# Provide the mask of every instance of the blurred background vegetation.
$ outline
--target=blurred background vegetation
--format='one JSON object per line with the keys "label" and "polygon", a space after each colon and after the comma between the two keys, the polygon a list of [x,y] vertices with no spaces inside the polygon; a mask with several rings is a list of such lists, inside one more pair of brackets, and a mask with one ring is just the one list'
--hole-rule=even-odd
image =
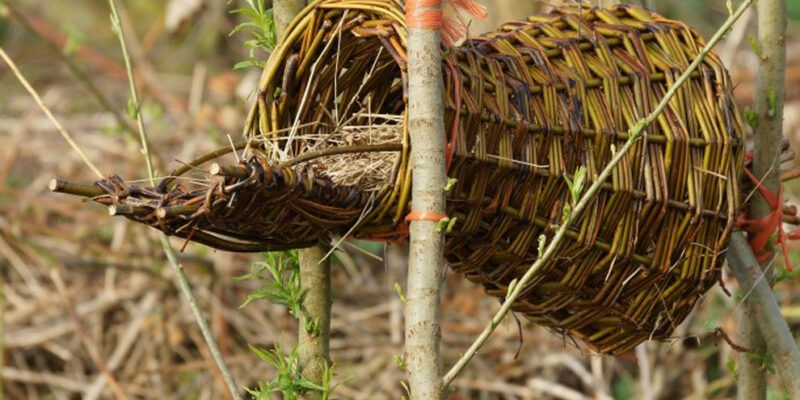
{"label": "blurred background vegetation", "polygon": [[[130,398],[224,398],[226,393],[188,310],[174,286],[154,231],[107,216],[105,209],[48,193],[47,184],[54,176],[81,181],[94,180],[4,65],[0,65],[0,262],[2,269],[4,344],[2,374],[6,397],[13,399],[113,398],[99,371],[107,368]],[[645,353],[613,359],[594,356],[567,339],[522,321],[509,320],[456,383],[453,399],[628,399],[731,398],[736,374],[735,352],[713,336],[716,327],[735,336],[740,299],[715,288],[669,343],[647,343]],[[144,99],[143,109],[161,175],[182,161],[227,144],[229,135],[236,140],[260,72],[256,67],[233,69],[237,63],[250,59],[246,33],[230,34],[243,16],[229,12],[245,4],[239,0],[139,0],[119,2]],[[137,140],[129,129],[127,82],[118,44],[110,29],[108,5],[104,1],[0,0],[0,41],[59,118],[104,172],[115,172],[128,179],[144,178],[145,171]],[[405,282],[402,250],[385,255],[383,243],[350,243],[334,256],[334,300],[331,349],[335,367],[335,396],[349,399],[400,398],[404,373],[395,360],[402,352],[402,305],[393,284]],[[276,374],[247,347],[292,346],[296,322],[285,308],[264,302],[238,308],[261,283],[231,278],[247,274],[261,256],[225,254],[189,243],[181,256],[214,332],[241,385],[252,387]],[[449,272],[443,294],[443,346],[445,362],[452,363],[499,306],[478,288]],[[752,14],[741,22],[717,50],[730,67],[740,106],[752,105],[756,60],[749,43],[756,22]],[[790,21],[786,135],[795,151],[800,143],[800,1],[788,1]],[[657,1],[658,12],[686,22],[708,37],[728,15],[725,1]],[[485,0],[491,17],[470,27],[472,33],[490,30],[506,19],[518,19],[559,2],[555,1]],[[800,328],[800,297],[794,275],[783,272],[775,292],[794,330]],[[796,203],[800,188],[790,186],[788,198]],[[66,293],[55,291],[54,280],[65,280]],[[800,248],[792,244],[792,258],[800,264]],[[93,350],[101,354],[102,366],[89,356]],[[728,289],[735,293],[734,281],[725,279]],[[772,390],[771,398],[782,399],[782,393]]]}

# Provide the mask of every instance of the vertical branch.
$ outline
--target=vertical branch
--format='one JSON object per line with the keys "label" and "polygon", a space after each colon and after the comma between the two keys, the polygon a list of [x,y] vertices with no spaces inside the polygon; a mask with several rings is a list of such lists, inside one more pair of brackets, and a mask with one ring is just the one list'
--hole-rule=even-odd
{"label": "vertical branch", "polygon": [[[757,78],[755,144],[753,166],[753,173],[762,183],[767,190],[777,193],[780,187],[779,172],[781,146],[783,127],[783,102],[785,90],[785,67],[786,59],[785,38],[787,22],[786,17],[786,0],[761,0],[757,2],[758,24],[758,43],[759,69]],[[762,366],[762,360],[742,354],[740,358],[740,370],[738,384],[739,398],[756,399],[765,398],[766,394],[765,372]],[[740,329],[743,345],[752,349],[758,354],[764,355],[766,351],[764,340],[755,326],[755,309],[746,307]],[[749,211],[750,218],[759,219],[773,212],[772,207],[759,195],[755,195]],[[773,269],[768,267],[771,261],[761,265],[768,283],[773,285]]]}
{"label": "vertical branch", "polygon": [[[302,312],[298,329],[298,357],[302,375],[307,379],[318,385],[323,386],[325,372],[329,367],[329,344],[331,312],[331,287],[330,264],[329,259],[325,258],[326,252],[324,247],[318,245],[307,249],[301,250],[299,255],[300,283],[303,291],[302,306]],[[313,392],[312,396],[318,396],[319,392]]]}
{"label": "vertical branch", "polygon": [[406,19],[409,27],[408,46],[408,64],[409,88],[408,125],[411,143],[412,181],[409,264],[408,269],[405,336],[405,359],[408,371],[412,399],[442,399],[444,387],[441,383],[439,292],[443,266],[443,235],[437,228],[439,219],[444,218],[446,176],[444,154],[445,137],[443,117],[443,85],[440,41],[441,1],[428,1],[421,4],[417,1],[406,1]]}
{"label": "vertical branch", "polygon": [[[326,257],[327,249],[320,244],[310,248],[299,250],[300,284],[303,295],[302,306],[302,314],[298,329],[298,354],[301,371],[303,376],[318,385],[322,385],[325,372],[330,365],[329,354],[329,342],[331,311],[331,292],[330,259]],[[306,0],[274,0],[273,5],[273,14],[278,37],[282,36],[286,27],[291,23],[294,18],[306,5]],[[312,396],[320,394],[313,391]]]}
{"label": "vertical branch", "polygon": [[[736,231],[731,236],[728,254],[728,263],[730,269],[736,277],[745,296],[745,306],[750,312],[753,332],[759,333],[759,337],[764,341],[782,381],[787,397],[791,399],[800,399],[800,353],[786,321],[781,314],[779,307],[768,283],[763,277],[762,267],[757,262],[742,232]],[[740,382],[738,396],[741,399],[750,399],[765,395],[761,392],[743,392]],[[744,371],[740,371],[739,381]],[[756,389],[752,385],[748,390]],[[759,369],[755,371],[764,375]]]}
{"label": "vertical branch", "polygon": [[[169,262],[175,273],[178,281],[178,285],[187,302],[212,356],[221,373],[232,398],[236,400],[240,399],[239,390],[231,372],[224,360],[217,344],[193,294],[191,287],[182,265],[178,262],[176,254],[164,232],[159,231],[158,234],[160,242]],[[119,41],[128,76],[131,95],[131,104],[135,112],[142,148],[141,150],[145,158],[150,184],[156,187],[155,174],[144,122],[139,101],[137,88],[130,57],[124,37],[115,0],[108,0],[111,13],[112,28]]]}

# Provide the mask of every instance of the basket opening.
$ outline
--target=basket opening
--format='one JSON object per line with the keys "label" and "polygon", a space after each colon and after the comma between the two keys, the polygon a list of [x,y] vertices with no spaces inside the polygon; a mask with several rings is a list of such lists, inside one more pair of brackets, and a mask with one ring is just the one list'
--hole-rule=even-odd
{"label": "basket opening", "polygon": [[[403,144],[405,100],[401,69],[390,52],[377,37],[359,37],[351,31],[341,32],[335,28],[330,31],[317,52],[308,61],[289,57],[282,66],[284,75],[280,88],[266,90],[279,113],[278,125],[280,130],[278,135],[261,134],[254,137],[269,160],[275,163],[309,169],[317,176],[330,178],[336,184],[356,187],[367,192],[381,190],[392,182],[400,160],[400,150],[395,148],[390,151],[380,151],[382,145]],[[348,25],[346,14],[336,26]],[[312,158],[306,161],[295,162],[299,157]]]}

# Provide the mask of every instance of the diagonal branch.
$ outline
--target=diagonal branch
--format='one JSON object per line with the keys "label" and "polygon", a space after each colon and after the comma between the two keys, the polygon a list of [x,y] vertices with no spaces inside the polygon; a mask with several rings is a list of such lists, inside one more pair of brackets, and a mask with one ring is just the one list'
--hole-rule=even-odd
{"label": "diagonal branch", "polygon": [[[744,301],[749,316],[763,339],[780,376],[789,399],[800,399],[800,353],[786,321],[781,314],[779,307],[767,280],[747,241],[742,232],[734,231],[731,236],[728,254],[728,265],[739,283],[742,292],[746,294]],[[739,390],[739,398],[751,398],[764,394],[753,392],[743,392],[740,385]],[[759,368],[759,372],[763,373],[763,368]]]}

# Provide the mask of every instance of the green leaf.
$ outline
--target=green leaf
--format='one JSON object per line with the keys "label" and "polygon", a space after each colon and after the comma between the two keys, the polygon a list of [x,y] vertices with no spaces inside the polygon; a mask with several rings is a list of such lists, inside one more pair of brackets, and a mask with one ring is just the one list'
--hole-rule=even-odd
{"label": "green leaf", "polygon": [[128,115],[133,119],[137,119],[138,117],[139,108],[136,103],[132,98],[128,98],[127,106],[126,110]]}
{"label": "green leaf", "polygon": [[322,333],[318,318],[311,319],[307,318],[303,318],[303,323],[306,333],[313,337],[319,337]]}
{"label": "green leaf", "polygon": [[257,66],[255,62],[251,60],[247,60],[245,61],[241,61],[235,64],[233,68],[235,70],[243,69],[248,67],[255,66]]}
{"label": "green leaf", "polygon": [[86,37],[84,33],[73,26],[70,25],[63,28],[67,38],[62,49],[63,53],[67,55],[71,55],[75,53],[78,49],[82,47],[85,41]]}
{"label": "green leaf", "polygon": [[303,377],[299,360],[299,350],[296,344],[287,355],[278,345],[270,350],[261,349],[253,346],[249,346],[259,357],[277,370],[277,375],[272,381],[265,383],[259,383],[259,391],[248,391],[253,397],[269,399],[272,393],[279,394],[285,399],[295,399],[310,392],[315,393],[322,399],[328,399],[332,389],[330,385],[333,374],[332,368],[326,364],[322,385],[313,382]]}
{"label": "green leaf", "polygon": [[761,58],[762,56],[762,51],[759,43],[757,39],[757,38],[752,35],[749,35],[748,37],[751,48],[758,57]]}
{"label": "green leaf", "polygon": [[121,29],[119,20],[115,17],[113,13],[111,15],[110,13],[111,28],[113,33],[118,36],[121,35]]}
{"label": "green leaf", "polygon": [[300,282],[299,274],[298,251],[264,253],[265,261],[253,264],[251,273],[236,279],[256,279],[264,281],[264,285],[250,293],[240,308],[244,307],[257,300],[266,300],[274,304],[285,306],[289,309],[290,314],[296,317],[300,317],[303,292]]}
{"label": "green leaf", "polygon": [[507,296],[514,291],[518,283],[518,279],[515,278],[509,283],[506,291],[507,295],[506,293]]}
{"label": "green leaf", "polygon": [[575,172],[574,180],[574,184],[571,188],[571,192],[573,201],[573,204],[577,204],[579,202],[581,193],[582,193],[584,185],[585,185],[586,169],[583,165]]}
{"label": "green leaf", "polygon": [[271,9],[266,9],[265,4],[263,0],[257,1],[245,1],[248,7],[244,7],[235,9],[230,13],[240,15],[244,20],[233,28],[229,35],[233,35],[240,32],[248,34],[251,37],[243,42],[244,46],[250,49],[250,60],[246,63],[241,62],[236,64],[237,68],[242,68],[250,66],[260,66],[264,63],[255,59],[255,50],[262,50],[268,53],[272,51],[277,43],[277,36],[273,13]]}
{"label": "green leaf", "polygon": [[446,232],[446,230],[449,224],[450,220],[451,219],[446,217],[441,219],[440,219],[437,224],[436,230],[440,233],[444,231]]}
{"label": "green leaf", "polygon": [[396,293],[400,299],[402,303],[406,303],[406,299],[403,292],[402,288],[398,282],[395,282],[393,286]]}
{"label": "green leaf", "polygon": [[768,111],[768,115],[771,117],[775,117],[777,113],[777,94],[774,88],[769,88],[768,95],[768,104],[769,108]]}
{"label": "green leaf", "polygon": [[758,121],[756,111],[749,107],[745,107],[743,112],[745,117],[746,121],[751,128],[751,129],[755,130],[757,126]]}
{"label": "green leaf", "polygon": [[451,219],[447,225],[445,233],[448,234],[452,233],[453,230],[458,219],[459,218],[455,217]]}
{"label": "green leaf", "polygon": [[564,173],[564,178],[566,182],[570,193],[574,192],[573,191],[574,185],[572,180],[565,174]]}
{"label": "green leaf", "polygon": [[733,357],[729,357],[726,363],[726,368],[729,373],[735,378],[733,379],[738,379],[738,369],[736,361],[737,360]]}
{"label": "green leaf", "polygon": [[629,377],[623,377],[623,378],[615,380],[612,385],[612,395],[615,400],[622,400],[633,399],[636,392],[636,382],[633,378]]}
{"label": "green leaf", "polygon": [[537,249],[538,253],[538,257],[540,257],[541,258],[544,253],[546,242],[546,236],[542,233],[538,238],[538,245]]}
{"label": "green leaf", "polygon": [[394,362],[401,370],[406,371],[407,367],[405,359],[400,355],[395,355],[394,358]]}
{"label": "green leaf", "polygon": [[781,266],[777,266],[775,270],[775,274],[774,279],[775,283],[779,283],[782,282],[787,281],[790,279],[790,275],[788,271],[785,267]]}
{"label": "green leaf", "polygon": [[562,217],[562,223],[565,223],[570,220],[572,213],[572,208],[571,204],[568,203],[564,205],[564,207]]}
{"label": "green leaf", "polygon": [[449,193],[456,184],[458,181],[457,179],[453,178],[449,178],[445,186],[445,193]]}

